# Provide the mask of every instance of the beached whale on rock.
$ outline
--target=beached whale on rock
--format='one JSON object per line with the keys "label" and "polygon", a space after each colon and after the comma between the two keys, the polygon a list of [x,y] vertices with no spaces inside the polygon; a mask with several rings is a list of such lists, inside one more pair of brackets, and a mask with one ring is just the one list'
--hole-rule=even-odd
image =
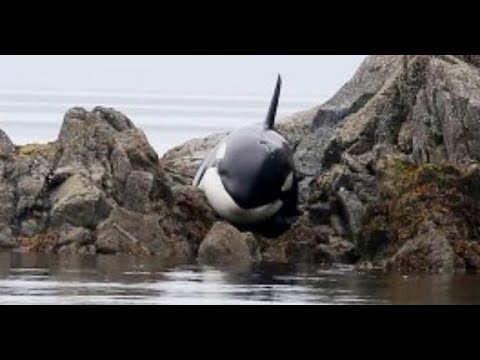
{"label": "beached whale on rock", "polygon": [[274,128],[282,83],[281,77],[279,76],[267,116],[263,124],[258,126],[250,126],[236,130],[222,140],[208,155],[199,169],[194,179],[193,185],[203,190],[210,204],[219,216],[236,225],[246,226],[258,224],[271,220],[282,220],[297,214],[297,207],[298,189],[292,148],[284,138]]}

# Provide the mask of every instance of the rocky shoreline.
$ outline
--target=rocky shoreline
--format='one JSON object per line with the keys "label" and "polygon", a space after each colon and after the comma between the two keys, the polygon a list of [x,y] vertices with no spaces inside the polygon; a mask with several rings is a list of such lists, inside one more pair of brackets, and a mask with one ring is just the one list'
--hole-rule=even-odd
{"label": "rocky shoreline", "polygon": [[57,141],[43,145],[14,146],[6,134],[0,131],[0,247],[25,251],[57,253],[153,255],[175,264],[196,262],[217,264],[268,262],[323,264],[341,263],[354,265],[361,270],[378,269],[408,273],[426,272],[431,273],[477,272],[480,267],[480,165],[480,55],[394,55],[368,57],[350,81],[327,103],[287,119],[280,124],[280,132],[294,145],[296,165],[301,176],[300,198],[302,214],[290,230],[276,238],[267,238],[255,233],[244,233],[217,218],[201,193],[189,185],[204,155],[219,142],[224,134],[193,140],[170,151],[161,159],[150,146],[142,130],[135,127],[131,120],[115,110],[98,107],[91,112],[78,108],[70,110],[66,115]]}

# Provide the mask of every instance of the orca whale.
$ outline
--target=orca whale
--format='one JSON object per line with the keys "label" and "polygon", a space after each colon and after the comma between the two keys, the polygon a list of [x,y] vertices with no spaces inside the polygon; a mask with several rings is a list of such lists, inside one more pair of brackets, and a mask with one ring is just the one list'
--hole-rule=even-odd
{"label": "orca whale", "polygon": [[292,148],[282,135],[275,130],[275,123],[282,84],[281,76],[279,75],[266,119],[261,126],[248,126],[234,131],[223,139],[210,153],[200,167],[193,181],[193,185],[203,190],[210,204],[219,216],[231,223],[240,226],[252,226],[275,220],[279,220],[298,215],[297,205],[298,197],[298,187]]}

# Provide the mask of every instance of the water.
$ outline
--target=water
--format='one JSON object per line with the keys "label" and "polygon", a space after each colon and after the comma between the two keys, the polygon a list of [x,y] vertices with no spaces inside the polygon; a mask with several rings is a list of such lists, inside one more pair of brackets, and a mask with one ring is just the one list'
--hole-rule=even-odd
{"label": "water", "polygon": [[[321,269],[267,265],[245,269],[215,269],[196,266],[170,267],[153,258],[140,259],[120,256],[72,257],[0,253],[0,304],[480,304],[480,278],[473,276],[423,276],[405,277],[394,275],[356,273],[352,268],[344,267]],[[0,128],[8,134],[16,144],[53,141],[57,138],[64,114],[70,107],[81,106],[91,109],[98,104],[117,108],[131,118],[135,124],[144,130],[152,145],[160,155],[170,148],[190,139],[258,122],[264,119],[270,96],[235,96],[199,94],[167,94],[157,93],[135,94],[106,92],[84,93],[72,92],[0,91]],[[279,113],[280,117],[315,106],[327,99],[305,97],[283,99]]]}
{"label": "water", "polygon": [[137,258],[118,256],[53,256],[11,253],[0,253],[0,305],[56,304],[61,305],[119,305],[318,305],[337,304],[341,305],[390,304],[480,304],[480,278],[472,275],[410,276],[358,273],[348,267],[336,267],[328,269],[274,265],[265,265],[249,268],[223,270],[197,266],[168,267],[155,258]]}
{"label": "water", "polygon": [[[169,149],[193,138],[200,138],[213,133],[224,132],[243,126],[257,123],[265,118],[268,108],[271,94],[236,95],[196,93],[133,93],[106,91],[84,92],[24,91],[0,90],[0,128],[6,132],[15,144],[21,145],[34,142],[41,143],[53,141],[57,138],[65,112],[72,107],[80,106],[90,110],[96,106],[113,107],[127,115],[136,125],[144,130],[148,139],[160,156]],[[327,96],[322,98],[303,96],[295,98],[284,98],[279,108],[279,118],[310,108],[326,100]]]}

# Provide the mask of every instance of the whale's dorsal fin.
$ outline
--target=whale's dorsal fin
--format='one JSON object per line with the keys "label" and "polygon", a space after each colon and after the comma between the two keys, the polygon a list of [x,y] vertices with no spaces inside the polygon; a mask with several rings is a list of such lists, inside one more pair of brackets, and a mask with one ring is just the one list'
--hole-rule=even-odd
{"label": "whale's dorsal fin", "polygon": [[271,102],[269,111],[264,125],[265,129],[270,130],[274,128],[276,117],[279,101],[282,84],[282,79],[280,75],[279,74],[274,94]]}

